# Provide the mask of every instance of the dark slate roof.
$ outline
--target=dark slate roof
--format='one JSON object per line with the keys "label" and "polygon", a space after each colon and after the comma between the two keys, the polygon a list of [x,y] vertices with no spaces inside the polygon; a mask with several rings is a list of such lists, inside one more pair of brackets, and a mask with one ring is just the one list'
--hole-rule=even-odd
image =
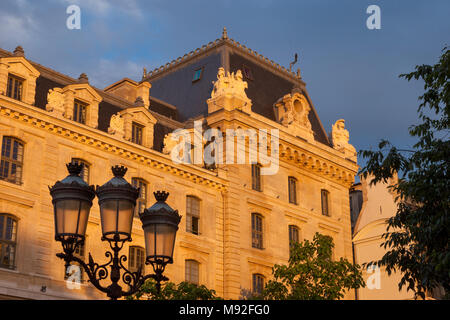
{"label": "dark slate roof", "polygon": [[[212,42],[207,45],[150,72],[146,80],[152,84],[151,91],[152,95],[177,106],[180,122],[199,116],[207,116],[207,105],[206,100],[210,97],[213,86],[212,82],[217,80],[217,71],[220,66],[231,72],[242,70],[244,65],[251,70],[254,79],[244,79],[248,84],[247,95],[252,101],[252,111],[275,122],[275,117],[273,105],[278,99],[291,92],[294,87],[299,87],[303,92],[306,98],[310,99],[305,87],[305,83],[291,72],[231,39],[221,39]],[[315,140],[330,146],[329,140],[311,101],[309,101],[312,108],[309,117],[314,134]],[[204,69],[201,80],[192,83],[194,71],[203,67]],[[230,50],[219,50],[226,45]]]}

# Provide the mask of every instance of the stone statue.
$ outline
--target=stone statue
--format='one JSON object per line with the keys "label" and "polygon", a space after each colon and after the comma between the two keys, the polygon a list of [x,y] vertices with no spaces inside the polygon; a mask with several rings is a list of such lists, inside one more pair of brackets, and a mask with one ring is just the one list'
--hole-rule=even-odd
{"label": "stone statue", "polygon": [[345,129],[345,121],[344,119],[340,119],[336,121],[336,122],[332,127],[332,138],[333,146],[336,148],[341,148],[348,144],[349,140],[349,134],[348,130]]}
{"label": "stone statue", "polygon": [[108,129],[108,133],[111,134],[112,134],[120,138],[123,138],[124,136],[124,119],[118,114],[113,114],[110,120],[110,125]]}
{"label": "stone statue", "polygon": [[163,142],[164,146],[162,151],[164,155],[165,154],[171,154],[171,152],[173,149],[179,142],[173,139],[172,138],[172,133],[169,133],[165,135]]}
{"label": "stone statue", "polygon": [[224,68],[221,66],[218,70],[217,81],[213,81],[214,86],[213,90],[211,94],[211,99],[221,95],[226,94],[234,95],[242,97],[248,99],[244,89],[248,89],[248,84],[243,80],[243,76],[241,70],[237,70],[236,73],[227,73],[226,75]]}
{"label": "stone statue", "polygon": [[356,162],[357,156],[356,150],[349,142],[349,132],[345,128],[345,119],[338,119],[332,127],[331,138],[333,146],[335,149],[345,153],[346,157]]}
{"label": "stone statue", "polygon": [[50,89],[47,95],[47,101],[46,110],[52,112],[56,115],[59,116],[63,116],[64,114],[64,95],[61,88],[53,88],[55,89]]}

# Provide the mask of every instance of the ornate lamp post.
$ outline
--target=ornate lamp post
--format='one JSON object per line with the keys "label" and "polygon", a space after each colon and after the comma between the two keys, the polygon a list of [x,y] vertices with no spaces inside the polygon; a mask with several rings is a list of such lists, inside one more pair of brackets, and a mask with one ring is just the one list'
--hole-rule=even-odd
{"label": "ornate lamp post", "polygon": [[[124,179],[127,168],[119,166],[112,167],[113,178],[95,191],[93,186],[88,186],[79,175],[82,169],[82,165],[71,163],[67,164],[69,176],[49,188],[53,201],[55,220],[55,239],[61,242],[64,252],[56,255],[66,262],[66,268],[73,262],[77,262],[84,270],[88,276],[91,283],[98,289],[114,300],[135,293],[147,279],[152,278],[156,280],[159,291],[161,282],[169,279],[162,275],[167,263],[173,263],[173,251],[176,233],[181,218],[176,210],[171,209],[165,202],[169,194],[165,192],[155,192],[156,203],[150,208],[139,214],[143,225],[147,256],[145,264],[151,264],[155,273],[150,275],[142,275],[141,267],[135,272],[129,271],[123,264],[128,258],[124,255],[118,256],[126,241],[131,241],[131,233],[134,210],[139,191]],[[102,231],[102,241],[108,241],[112,251],[106,251],[105,256],[110,259],[107,263],[100,265],[94,262],[91,255],[87,264],[82,260],[74,255],[76,248],[84,242],[89,213],[95,193],[97,195],[100,208]],[[100,282],[108,277],[110,275],[111,284],[105,288]],[[120,279],[128,286],[128,290],[124,290],[119,284]]]}

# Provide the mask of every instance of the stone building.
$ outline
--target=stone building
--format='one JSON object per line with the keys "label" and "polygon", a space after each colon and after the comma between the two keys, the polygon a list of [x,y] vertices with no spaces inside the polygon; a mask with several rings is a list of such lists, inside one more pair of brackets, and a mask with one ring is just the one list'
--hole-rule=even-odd
{"label": "stone building", "polygon": [[[125,78],[103,89],[92,87],[85,73],[74,79],[28,59],[20,46],[11,53],[0,49],[0,141],[2,145],[0,179],[0,298],[77,299],[106,298],[85,281],[77,289],[69,288],[65,280],[64,262],[55,256],[62,248],[54,239],[53,209],[48,187],[67,175],[65,164],[73,160],[84,163],[83,179],[92,185],[101,185],[111,178],[111,166],[120,164],[129,168],[124,178],[141,188],[137,211],[154,203],[152,193],[158,189],[170,192],[168,204],[183,215],[177,235],[173,264],[167,267],[165,274],[175,283],[185,280],[206,285],[222,297],[237,299],[247,290],[258,291],[271,276],[272,265],[288,262],[290,240],[311,239],[316,231],[332,236],[335,243],[334,258],[345,257],[352,262],[352,238],[348,194],[357,170],[355,149],[349,144],[349,136],[342,120],[336,121],[329,138],[320,121],[299,71],[294,73],[228,37],[225,28],[222,37],[150,72],[145,71],[140,82]],[[177,129],[181,129],[206,148],[210,143],[199,137],[196,125],[203,129],[211,129],[225,141],[223,149],[214,149],[214,156],[230,160],[207,165],[196,149],[188,155],[197,162],[179,163],[173,161]],[[99,209],[96,199],[90,213],[85,244],[77,253],[86,260],[88,252],[101,263],[109,244],[102,242]],[[132,270],[143,264],[144,238],[140,220],[136,217],[133,226],[132,242],[126,244],[122,251],[129,256],[128,266]],[[231,128],[249,134],[242,141],[228,133]],[[246,157],[244,163],[238,163],[239,151]],[[345,298],[354,299],[354,292],[349,292]],[[256,153],[254,163],[249,162]]]}

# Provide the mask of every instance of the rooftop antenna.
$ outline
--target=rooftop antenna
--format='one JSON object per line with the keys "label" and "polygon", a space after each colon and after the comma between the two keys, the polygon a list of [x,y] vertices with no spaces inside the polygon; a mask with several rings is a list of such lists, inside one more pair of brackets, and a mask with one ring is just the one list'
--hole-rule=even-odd
{"label": "rooftop antenna", "polygon": [[296,62],[297,64],[298,59],[298,55],[296,52],[294,56],[294,61],[290,63],[289,68],[290,72],[292,72],[292,67]]}

